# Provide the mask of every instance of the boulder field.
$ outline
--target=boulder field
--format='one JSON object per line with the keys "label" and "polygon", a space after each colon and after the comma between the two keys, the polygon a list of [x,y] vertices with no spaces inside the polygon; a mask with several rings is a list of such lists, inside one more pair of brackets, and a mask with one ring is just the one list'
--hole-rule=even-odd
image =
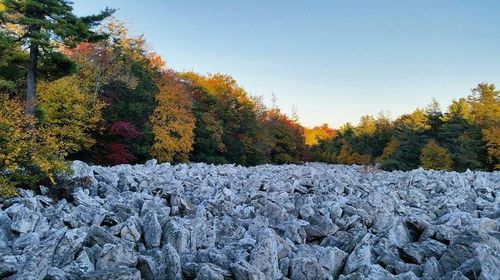
{"label": "boulder field", "polygon": [[244,279],[448,279],[500,279],[500,172],[454,172],[415,170],[408,172],[389,172],[369,170],[363,167],[314,163],[295,165],[244,167],[230,165],[184,164],[159,164],[152,160],[142,165],[122,165],[111,167],[91,166],[78,161],[72,163],[72,175],[60,179],[59,187],[66,195],[53,196],[48,188],[42,187],[40,192],[21,190],[21,196],[0,201],[0,279],[197,279],[201,280]]}

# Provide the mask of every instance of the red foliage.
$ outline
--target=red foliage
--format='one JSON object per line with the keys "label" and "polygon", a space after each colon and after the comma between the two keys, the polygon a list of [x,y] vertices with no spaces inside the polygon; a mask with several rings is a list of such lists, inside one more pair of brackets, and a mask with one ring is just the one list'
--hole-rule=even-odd
{"label": "red foliage", "polygon": [[95,43],[82,42],[78,44],[75,48],[69,49],[64,50],[65,54],[73,58],[80,55],[83,55],[100,64],[105,64],[109,63],[109,56],[108,52],[102,45]]}
{"label": "red foliage", "polygon": [[113,123],[110,129],[109,135],[117,135],[123,137],[128,140],[133,140],[143,136],[144,133],[136,129],[134,125],[131,123],[127,121],[118,121],[114,123]]}
{"label": "red foliage", "polygon": [[114,143],[110,145],[109,146],[109,152],[106,156],[106,161],[113,165],[120,164],[126,164],[131,162],[134,158],[129,152],[125,145],[120,143]]}
{"label": "red foliage", "polygon": [[101,141],[96,147],[95,152],[93,157],[96,163],[101,164],[117,165],[118,164],[126,164],[131,162],[135,159],[133,155],[131,155],[127,148],[125,144],[117,143],[108,144]]}

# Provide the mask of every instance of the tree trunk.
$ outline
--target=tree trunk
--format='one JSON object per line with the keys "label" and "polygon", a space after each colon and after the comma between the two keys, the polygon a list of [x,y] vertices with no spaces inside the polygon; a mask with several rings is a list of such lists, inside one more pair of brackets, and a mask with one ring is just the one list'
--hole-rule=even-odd
{"label": "tree trunk", "polygon": [[38,46],[31,44],[29,48],[30,52],[29,53],[29,58],[27,76],[27,82],[26,101],[25,106],[26,114],[30,116],[35,116],[36,88],[36,82],[37,62],[39,53]]}

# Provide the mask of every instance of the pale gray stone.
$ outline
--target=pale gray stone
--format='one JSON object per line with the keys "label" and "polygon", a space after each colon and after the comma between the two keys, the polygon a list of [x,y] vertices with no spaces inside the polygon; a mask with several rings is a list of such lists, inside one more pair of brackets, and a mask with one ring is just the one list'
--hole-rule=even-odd
{"label": "pale gray stone", "polygon": [[315,258],[300,257],[292,259],[290,267],[290,280],[308,280],[323,279],[327,279],[327,277],[321,266]]}
{"label": "pale gray stone", "polygon": [[182,270],[181,265],[180,258],[175,248],[168,244],[163,247],[163,251],[165,256],[166,264],[166,268],[165,273],[166,279],[181,280],[182,278]]}
{"label": "pale gray stone", "polygon": [[25,233],[32,232],[35,228],[37,222],[39,218],[39,214],[25,207],[23,207],[18,211],[16,212],[14,217],[11,223],[11,230],[20,233]]}
{"label": "pale gray stone", "polygon": [[104,269],[84,274],[81,279],[90,280],[142,280],[141,275],[139,270],[132,268],[123,267],[121,268],[114,268]]}
{"label": "pale gray stone", "polygon": [[127,248],[121,245],[105,244],[102,249],[100,257],[96,264],[96,268],[99,270],[100,269],[116,268],[123,267],[135,267],[138,261],[138,258],[136,254],[133,250]]}
{"label": "pale gray stone", "polygon": [[265,275],[266,279],[281,279],[281,273],[279,269],[278,256],[278,246],[275,238],[274,237],[274,231],[266,228],[261,231],[258,235],[257,243],[255,247],[252,251],[250,257],[250,263],[254,266],[259,268],[261,272]]}
{"label": "pale gray stone", "polygon": [[371,259],[372,255],[371,252],[371,248],[369,245],[359,244],[349,256],[347,259],[344,271],[345,274],[349,274],[370,265],[371,263]]}
{"label": "pale gray stone", "polygon": [[253,266],[249,263],[243,260],[240,260],[239,262],[231,264],[231,269],[235,278],[237,279],[248,280],[262,280],[266,279],[265,275],[257,268]]}
{"label": "pale gray stone", "polygon": [[51,264],[56,267],[61,267],[67,264],[73,260],[76,253],[81,249],[87,234],[86,229],[82,228],[67,230],[66,232],[56,247],[53,254]]}
{"label": "pale gray stone", "polygon": [[187,279],[423,279],[498,279],[500,264],[500,231],[498,199],[500,195],[500,172],[454,172],[419,170],[404,172],[367,171],[365,167],[311,163],[296,165],[243,167],[234,165],[180,164],[159,164],[153,160],[141,165],[91,166],[81,162],[72,162],[74,173],[66,178],[61,177],[61,186],[72,192],[71,196],[55,200],[31,191],[21,191],[21,197],[2,200],[0,206],[0,278],[23,279]]}
{"label": "pale gray stone", "polygon": [[142,232],[140,221],[138,217],[136,216],[131,216],[125,223],[120,232],[120,237],[128,241],[134,242],[138,242],[141,238]]}
{"label": "pale gray stone", "polygon": [[142,218],[142,227],[144,234],[144,238],[146,247],[149,248],[159,247],[161,243],[162,231],[161,226],[158,220],[156,213],[148,209],[144,214]]}

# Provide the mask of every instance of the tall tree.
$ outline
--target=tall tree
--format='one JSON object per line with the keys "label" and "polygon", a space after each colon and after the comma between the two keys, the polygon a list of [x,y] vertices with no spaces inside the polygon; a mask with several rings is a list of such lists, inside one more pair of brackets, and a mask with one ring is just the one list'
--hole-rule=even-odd
{"label": "tall tree", "polygon": [[302,161],[305,149],[305,140],[303,127],[298,123],[294,121],[286,115],[282,113],[279,109],[275,108],[268,111],[265,119],[264,120],[264,128],[270,132],[272,138],[270,156],[270,162],[279,164],[296,163]]}
{"label": "tall tree", "polygon": [[67,0],[3,0],[4,10],[0,12],[0,20],[2,24],[12,24],[17,26],[15,37],[15,41],[19,41],[29,49],[29,55],[26,80],[26,113],[29,115],[35,115],[36,83],[39,56],[50,56],[63,59],[63,57],[57,55],[59,45],[74,46],[77,42],[86,41],[95,41],[105,38],[105,36],[93,30],[101,21],[112,14],[114,10],[107,8],[96,15],[81,17],[76,16],[72,10],[71,2]]}
{"label": "tall tree", "polygon": [[160,161],[170,161],[183,162],[188,160],[189,153],[191,152],[194,138],[193,133],[195,121],[192,111],[192,101],[184,85],[175,77],[175,73],[169,71],[164,73],[160,78],[159,84],[159,92],[156,96],[156,107],[151,115],[150,120],[154,136],[154,142],[152,146],[151,154]]}
{"label": "tall tree", "polygon": [[471,109],[471,115],[474,122],[482,127],[483,140],[485,141],[487,148],[487,156],[488,164],[490,169],[496,169],[500,168],[500,145],[499,141],[500,133],[500,90],[497,90],[494,84],[482,83],[472,90],[472,94],[468,98]]}

